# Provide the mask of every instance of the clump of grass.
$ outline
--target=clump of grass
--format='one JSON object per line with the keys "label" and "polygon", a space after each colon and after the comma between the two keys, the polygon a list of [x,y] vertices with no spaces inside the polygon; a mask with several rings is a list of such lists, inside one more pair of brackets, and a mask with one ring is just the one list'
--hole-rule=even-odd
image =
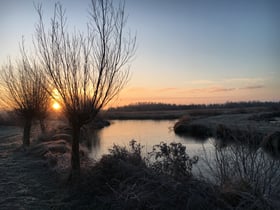
{"label": "clump of grass", "polygon": [[175,125],[174,128],[175,133],[182,136],[189,136],[200,139],[205,139],[211,137],[213,134],[212,129],[204,125],[200,124],[198,124],[178,121]]}
{"label": "clump of grass", "polygon": [[114,144],[112,149],[109,149],[110,154],[112,158],[114,158],[118,160],[129,161],[129,162],[131,161],[134,163],[141,163],[142,160],[141,151],[143,147],[143,146],[135,141],[136,140],[131,140],[129,143],[129,149],[128,149],[124,146],[114,145],[116,144]]}
{"label": "clump of grass", "polygon": [[192,168],[193,164],[196,164],[198,160],[198,156],[196,156],[192,158],[190,158],[186,152],[186,147],[180,143],[177,143],[173,142],[168,145],[166,143],[162,142],[158,145],[154,145],[153,148],[152,152],[149,153],[149,157],[150,167],[158,173],[163,174],[171,175],[173,177],[177,178],[186,177],[188,178],[192,176]]}
{"label": "clump of grass", "polygon": [[175,123],[174,128],[174,132],[179,135],[184,136],[189,136],[201,139],[205,139],[212,136],[213,134],[212,129],[202,124],[193,123],[193,118],[188,115],[184,115],[178,122]]}

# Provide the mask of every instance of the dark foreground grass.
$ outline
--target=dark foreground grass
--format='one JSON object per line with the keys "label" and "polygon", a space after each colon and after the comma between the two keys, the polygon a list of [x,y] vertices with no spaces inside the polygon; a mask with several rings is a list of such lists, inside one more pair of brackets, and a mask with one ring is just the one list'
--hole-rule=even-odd
{"label": "dark foreground grass", "polygon": [[72,201],[72,208],[77,209],[178,209],[277,209],[277,206],[271,204],[269,195],[261,194],[258,190],[257,194],[243,179],[238,182],[231,182],[230,185],[221,185],[198,179],[192,175],[192,165],[196,163],[197,158],[190,158],[185,152],[185,148],[183,145],[174,143],[167,145],[163,143],[157,146],[157,150],[148,158],[143,159],[141,155],[141,146],[135,142],[132,142],[129,150],[125,147],[115,146],[110,150],[110,154],[103,156],[100,161],[95,164],[95,166],[84,172],[81,183],[73,188],[68,199]]}

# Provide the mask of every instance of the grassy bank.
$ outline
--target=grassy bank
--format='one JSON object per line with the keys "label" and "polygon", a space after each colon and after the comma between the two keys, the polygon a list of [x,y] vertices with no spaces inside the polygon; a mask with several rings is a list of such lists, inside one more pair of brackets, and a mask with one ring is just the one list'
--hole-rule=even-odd
{"label": "grassy bank", "polygon": [[266,136],[279,131],[279,124],[278,120],[280,113],[278,110],[277,112],[262,112],[226,114],[222,114],[214,116],[208,116],[196,118],[192,116],[188,115],[181,118],[174,126],[174,130],[176,134],[183,135],[187,135],[200,138],[214,137],[222,140],[225,142],[234,140],[238,138],[241,142],[254,132],[254,142],[261,143]]}

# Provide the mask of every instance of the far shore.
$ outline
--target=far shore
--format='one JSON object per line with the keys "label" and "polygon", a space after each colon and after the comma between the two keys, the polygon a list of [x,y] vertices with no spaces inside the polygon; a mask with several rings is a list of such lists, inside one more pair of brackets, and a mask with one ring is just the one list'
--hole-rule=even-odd
{"label": "far shore", "polygon": [[247,108],[212,108],[192,109],[170,110],[155,110],[149,111],[145,110],[137,111],[112,110],[104,111],[101,114],[102,118],[109,120],[174,120],[179,119],[185,116],[190,116],[193,118],[198,118],[222,115],[223,114],[243,114],[267,112],[274,111],[269,107],[249,107]]}

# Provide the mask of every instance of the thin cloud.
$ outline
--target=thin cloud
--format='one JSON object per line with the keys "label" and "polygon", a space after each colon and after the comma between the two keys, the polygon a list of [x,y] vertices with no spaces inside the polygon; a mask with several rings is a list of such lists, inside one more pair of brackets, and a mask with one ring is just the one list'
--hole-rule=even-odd
{"label": "thin cloud", "polygon": [[240,88],[242,90],[247,90],[260,89],[265,87],[262,85],[255,85],[253,86],[248,86]]}
{"label": "thin cloud", "polygon": [[226,79],[223,81],[227,83],[230,82],[234,82],[249,83],[259,83],[264,81],[266,79],[262,78],[228,78],[230,79]]}
{"label": "thin cloud", "polygon": [[236,88],[232,88],[218,87],[208,87],[206,88],[202,88],[192,89],[189,91],[194,92],[205,92],[203,93],[207,92],[209,93],[218,92],[227,92],[236,90]]}
{"label": "thin cloud", "polygon": [[195,94],[206,93],[222,92],[228,92],[236,90],[236,88],[232,88],[218,87],[209,87],[205,88],[199,88],[187,89],[184,91],[179,92],[182,93]]}
{"label": "thin cloud", "polygon": [[[205,85],[226,84],[236,84],[234,85],[241,84],[250,84],[251,86],[256,85],[260,83],[264,83],[263,82],[268,79],[267,78],[249,77],[243,77],[245,78],[239,77],[241,78],[227,78],[216,80],[194,80],[189,82],[190,84],[197,85]],[[223,90],[226,91],[227,91],[227,89]]]}
{"label": "thin cloud", "polygon": [[210,90],[208,91],[213,92],[226,92],[233,91],[236,89],[234,88],[224,88],[218,87],[220,88],[210,88]]}

